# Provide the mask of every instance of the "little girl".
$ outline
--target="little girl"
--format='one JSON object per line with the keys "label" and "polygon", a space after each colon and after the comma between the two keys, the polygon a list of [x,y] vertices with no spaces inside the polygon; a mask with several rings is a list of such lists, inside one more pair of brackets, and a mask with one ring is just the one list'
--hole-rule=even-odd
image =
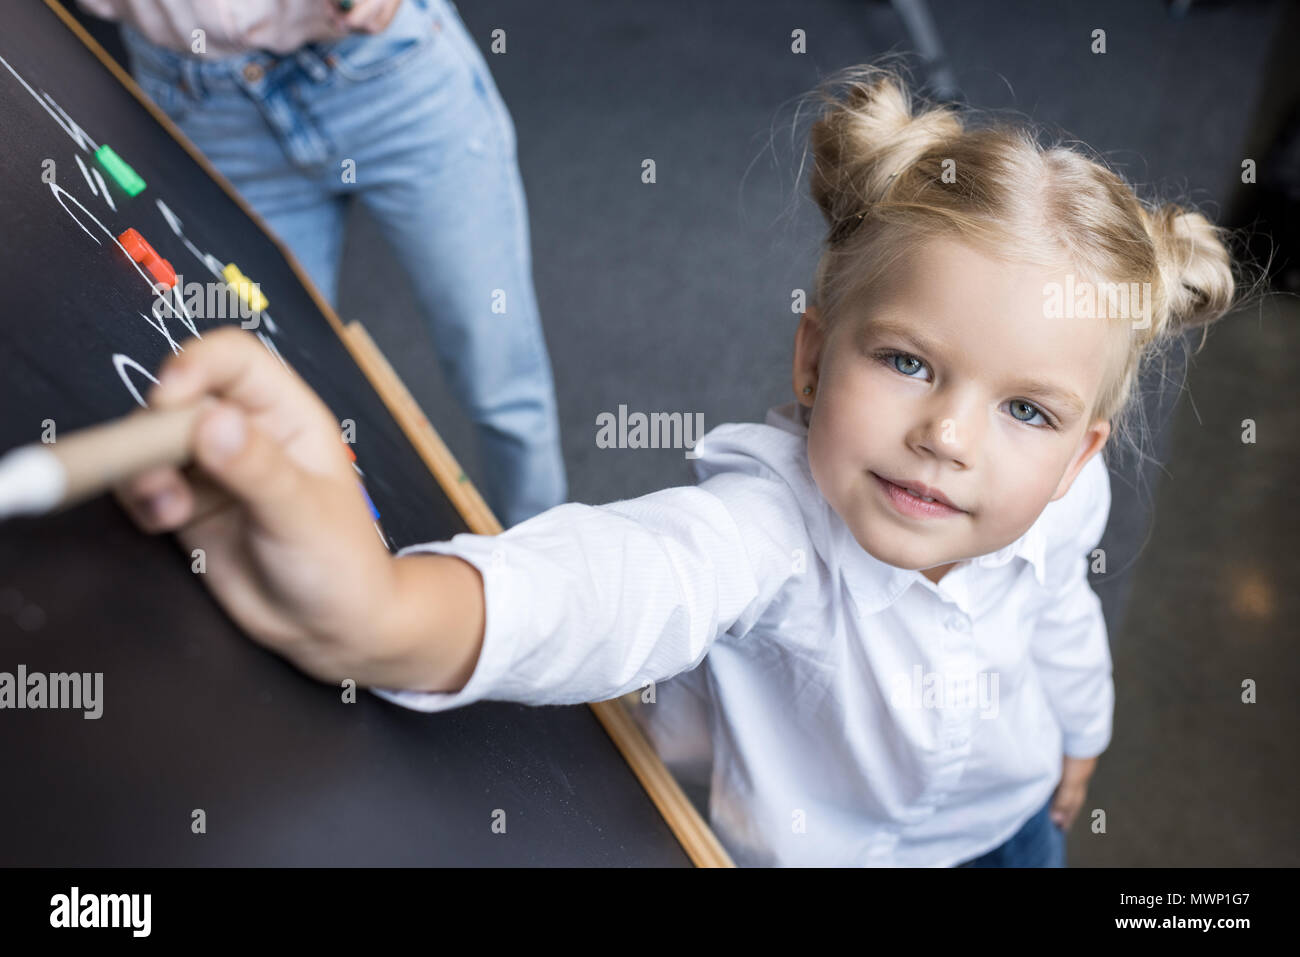
{"label": "little girl", "polygon": [[1116,174],[1076,150],[1041,147],[1033,133],[1002,125],[968,129],[949,107],[914,112],[906,87],[893,72],[867,65],[843,72],[844,95],[830,92],[811,132],[812,192],[830,227],[811,300],[794,336],[793,401],[769,411],[765,424],[720,424],[695,446],[697,484],[604,505],[562,504],[496,536],[465,534],[388,554],[376,540],[329,410],[244,333],[222,328],[168,361],[150,403],[161,407],[217,396],[196,430],[196,466],[185,475],[163,468],[119,487],[117,496],[146,530],[175,530],[186,548],[206,548],[209,588],[251,636],[324,681],[352,678],[405,707],[435,712],[489,698],[539,704],[592,702],[643,689],[666,752],[692,701],[701,704],[712,753],[710,824],[739,865],[1061,866],[1064,832],[1083,806],[1089,774],[1111,737],[1113,691],[1105,619],[1086,577],[1111,504],[1103,447],[1123,426],[1142,359],[1192,326],[1206,326],[1229,310],[1236,286],[1221,231],[1196,212],[1145,205]]}

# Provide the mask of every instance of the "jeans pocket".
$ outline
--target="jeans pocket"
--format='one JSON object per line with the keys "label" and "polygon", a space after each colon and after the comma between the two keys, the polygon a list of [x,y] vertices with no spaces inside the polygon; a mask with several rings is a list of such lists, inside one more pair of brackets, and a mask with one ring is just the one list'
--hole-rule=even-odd
{"label": "jeans pocket", "polygon": [[352,82],[362,82],[379,77],[398,69],[425,51],[435,39],[434,31],[422,20],[418,20],[421,29],[414,30],[408,21],[396,21],[386,30],[378,34],[355,34],[340,41],[329,50],[330,58],[339,75]]}

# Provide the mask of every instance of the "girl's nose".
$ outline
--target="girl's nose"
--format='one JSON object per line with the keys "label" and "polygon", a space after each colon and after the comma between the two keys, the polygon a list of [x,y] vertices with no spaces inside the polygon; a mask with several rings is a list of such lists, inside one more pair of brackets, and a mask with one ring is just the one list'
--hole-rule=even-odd
{"label": "girl's nose", "polygon": [[937,409],[919,423],[917,431],[917,443],[924,450],[941,459],[953,461],[965,467],[969,467],[979,440],[979,428],[971,415],[947,405],[943,408]]}

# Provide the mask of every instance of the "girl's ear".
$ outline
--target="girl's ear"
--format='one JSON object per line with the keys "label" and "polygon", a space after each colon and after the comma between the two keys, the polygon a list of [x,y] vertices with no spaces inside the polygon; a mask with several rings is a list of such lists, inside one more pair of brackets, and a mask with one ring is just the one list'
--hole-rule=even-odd
{"label": "girl's ear", "polygon": [[815,399],[818,382],[821,352],[825,341],[825,326],[815,306],[809,306],[801,318],[795,334],[792,382],[798,403],[812,408]]}
{"label": "girl's ear", "polygon": [[1056,501],[1068,492],[1078,474],[1093,455],[1099,452],[1109,438],[1111,427],[1109,421],[1099,420],[1090,427],[1081,438],[1078,451],[1064,473],[1051,501]]}

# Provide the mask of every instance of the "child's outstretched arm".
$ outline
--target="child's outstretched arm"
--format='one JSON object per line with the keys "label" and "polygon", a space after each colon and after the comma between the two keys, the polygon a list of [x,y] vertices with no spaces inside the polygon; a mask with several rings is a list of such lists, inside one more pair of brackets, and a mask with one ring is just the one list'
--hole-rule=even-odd
{"label": "child's outstretched arm", "polygon": [[[353,679],[406,706],[437,711],[483,698],[556,704],[603,700],[697,665],[721,632],[752,624],[793,571],[791,528],[803,528],[791,492],[781,481],[731,473],[715,475],[701,486],[673,488],[604,506],[564,504],[496,536],[461,534],[449,541],[410,546],[395,558],[378,542],[330,411],[300,379],[291,375],[250,335],[231,327],[210,334],[167,363],[149,402],[164,408],[213,394],[221,401],[196,426],[196,463],[182,473],[170,468],[138,477],[117,490],[118,498],[144,530],[173,530],[186,550],[206,549],[206,585],[246,633],[321,680]],[[245,433],[228,454],[219,449],[223,427],[242,425]],[[767,520],[737,522],[732,514],[761,508]],[[166,491],[174,498],[155,512],[147,503]]]}
{"label": "child's outstretched arm", "polygon": [[332,413],[300,378],[289,373],[250,333],[227,326],[186,344],[185,351],[164,363],[159,384],[148,393],[151,408],[176,407],[211,395],[219,401],[197,421],[194,464],[182,470],[168,467],[139,475],[113,489],[116,497],[139,527],[150,532],[173,531],[186,552],[205,550],[203,581],[246,634],[321,680],[435,689],[456,689],[469,675],[482,637],[484,614],[478,571],[455,557],[425,557],[417,566],[398,564],[378,540]]}
{"label": "child's outstretched arm", "polygon": [[[428,711],[457,707],[485,698],[535,704],[572,704],[613,698],[695,667],[722,633],[745,634],[796,568],[793,532],[798,514],[778,515],[771,508],[797,508],[788,487],[778,479],[725,471],[696,486],[675,487],[600,506],[573,502],[554,507],[496,536],[463,533],[446,542],[431,542],[402,549],[398,564],[423,560],[422,552],[459,556],[479,569],[484,583],[486,627],[481,655],[465,687],[453,694],[423,694],[379,688],[375,692],[405,706]],[[751,515],[761,509],[768,523],[732,518]]]}

